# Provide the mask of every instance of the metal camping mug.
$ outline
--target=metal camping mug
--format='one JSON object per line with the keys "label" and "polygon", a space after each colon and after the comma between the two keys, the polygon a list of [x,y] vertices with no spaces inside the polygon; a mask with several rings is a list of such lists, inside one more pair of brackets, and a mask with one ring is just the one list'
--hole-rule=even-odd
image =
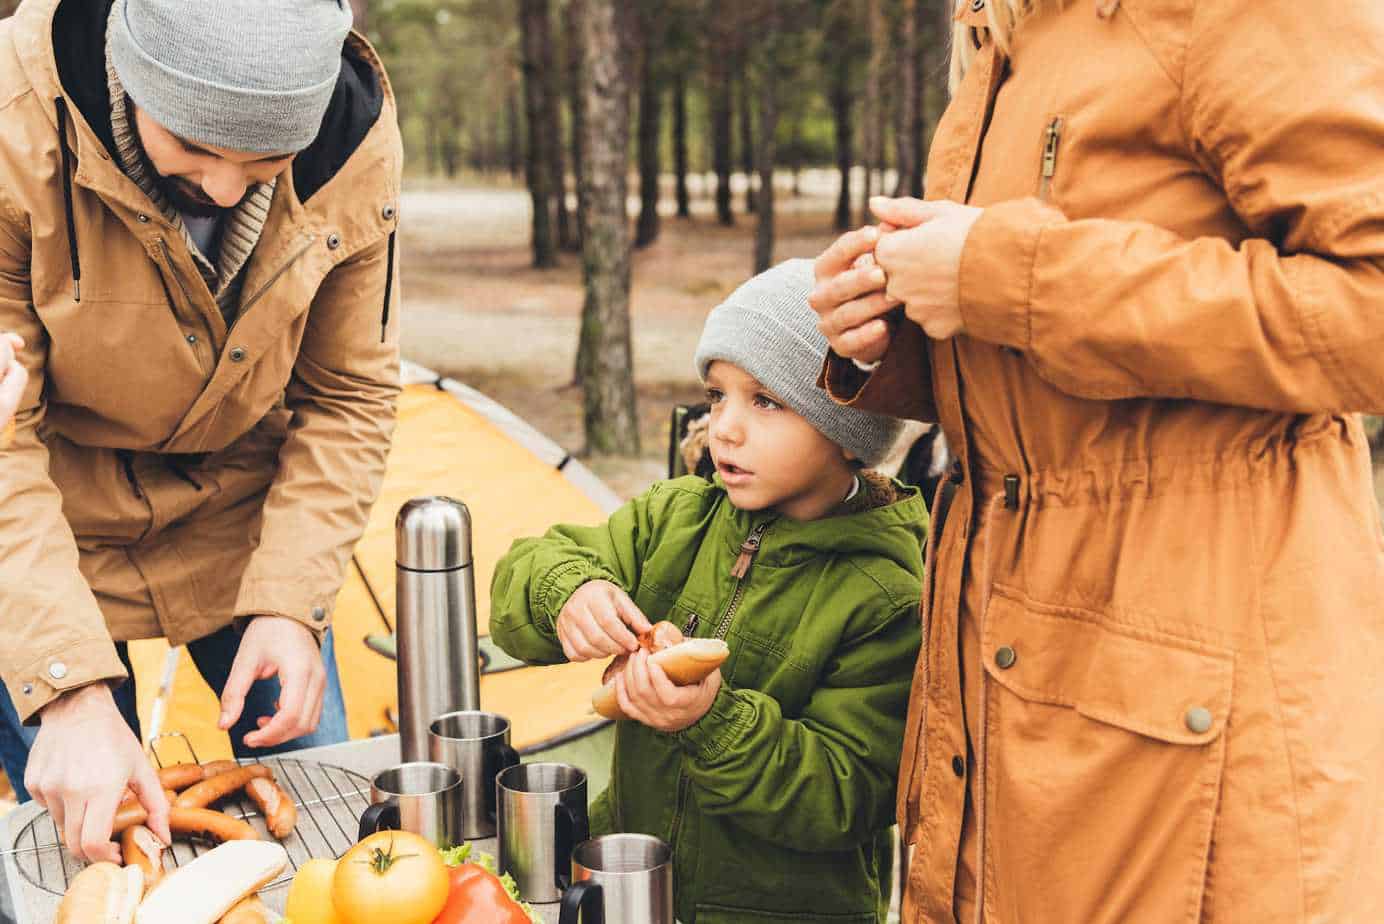
{"label": "metal camping mug", "polygon": [[358,836],[361,840],[381,829],[403,830],[419,835],[440,848],[459,845],[463,838],[463,798],[462,775],[456,770],[440,763],[414,762],[394,766],[378,773],[372,780],[370,798],[371,804],[361,816]]}
{"label": "metal camping mug", "polygon": [[586,774],[577,767],[560,763],[534,763],[513,766],[499,773],[496,779],[497,803],[498,864],[500,872],[512,874],[523,900],[538,903],[552,903],[560,900],[564,889],[571,885],[571,857],[573,848],[589,837]]}
{"label": "metal camping mug", "polygon": [[510,746],[510,721],[499,714],[477,711],[457,711],[440,716],[431,722],[429,729],[429,756],[433,761],[455,768],[463,778],[464,812],[463,837],[469,839],[494,837],[496,832],[496,792],[495,779],[499,772],[520,762],[519,754]]}
{"label": "metal camping mug", "polygon": [[626,833],[597,837],[579,844],[572,853],[572,885],[563,894],[559,924],[577,924],[579,914],[582,924],[674,924],[672,849],[666,842],[652,836]]}

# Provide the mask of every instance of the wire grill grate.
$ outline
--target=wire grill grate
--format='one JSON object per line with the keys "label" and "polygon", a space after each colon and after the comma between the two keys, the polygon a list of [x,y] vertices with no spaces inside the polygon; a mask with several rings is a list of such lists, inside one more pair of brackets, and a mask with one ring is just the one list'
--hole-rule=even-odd
{"label": "wire grill grate", "polygon": [[[358,773],[330,765],[283,756],[239,763],[261,763],[273,770],[276,780],[298,807],[297,829],[281,842],[290,858],[290,868],[281,876],[263,888],[271,890],[288,884],[300,865],[313,858],[338,858],[355,844],[359,817],[369,805],[369,780]],[[52,816],[44,811],[17,830],[10,850],[20,871],[31,884],[52,894],[64,894],[72,878],[85,866],[61,846],[61,837]],[[242,791],[219,805],[222,810],[251,824],[265,840],[274,841],[253,801]],[[164,869],[170,871],[211,848],[207,843],[176,836],[173,845],[164,852]]]}

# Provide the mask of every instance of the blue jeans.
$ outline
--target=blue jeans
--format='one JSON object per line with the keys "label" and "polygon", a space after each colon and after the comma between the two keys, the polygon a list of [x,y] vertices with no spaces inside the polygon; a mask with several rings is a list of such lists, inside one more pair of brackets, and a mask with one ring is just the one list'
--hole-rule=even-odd
{"label": "blue jeans", "polygon": [[[270,748],[252,748],[243,744],[243,736],[258,727],[257,718],[274,714],[281,687],[276,677],[255,681],[247,695],[241,717],[228,733],[236,756],[248,758],[343,742],[349,739],[342,691],[334,654],[333,634],[329,629],[322,644],[322,655],[327,675],[321,720],[315,732]],[[29,751],[39,728],[22,726],[6,688],[0,683],[0,760],[19,801],[24,802],[30,798],[23,784]],[[240,643],[241,635],[229,626],[208,636],[188,643],[187,648],[199,672],[219,698],[223,690]],[[126,644],[117,642],[117,654],[130,672],[130,679],[113,692],[116,705],[134,734],[142,740],[136,706],[136,692]]]}

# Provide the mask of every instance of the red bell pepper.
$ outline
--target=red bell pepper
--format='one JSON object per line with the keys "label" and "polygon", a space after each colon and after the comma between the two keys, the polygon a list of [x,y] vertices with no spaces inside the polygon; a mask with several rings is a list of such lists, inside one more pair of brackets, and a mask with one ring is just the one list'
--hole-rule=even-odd
{"label": "red bell pepper", "polygon": [[532,920],[520,905],[510,897],[500,879],[477,864],[465,863],[450,868],[450,889],[447,902],[432,924],[531,924]]}

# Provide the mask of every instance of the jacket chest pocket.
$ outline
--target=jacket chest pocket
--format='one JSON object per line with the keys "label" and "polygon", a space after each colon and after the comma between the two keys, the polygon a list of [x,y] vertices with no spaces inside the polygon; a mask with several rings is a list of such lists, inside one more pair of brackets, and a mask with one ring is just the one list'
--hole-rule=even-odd
{"label": "jacket chest pocket", "polygon": [[997,586],[986,613],[981,652],[986,673],[984,817],[986,898],[1001,920],[1116,922],[1134,924],[1198,919],[1224,763],[1226,723],[1231,703],[1234,655],[1227,650],[1163,634],[1108,624],[1099,614],[1038,604]]}

